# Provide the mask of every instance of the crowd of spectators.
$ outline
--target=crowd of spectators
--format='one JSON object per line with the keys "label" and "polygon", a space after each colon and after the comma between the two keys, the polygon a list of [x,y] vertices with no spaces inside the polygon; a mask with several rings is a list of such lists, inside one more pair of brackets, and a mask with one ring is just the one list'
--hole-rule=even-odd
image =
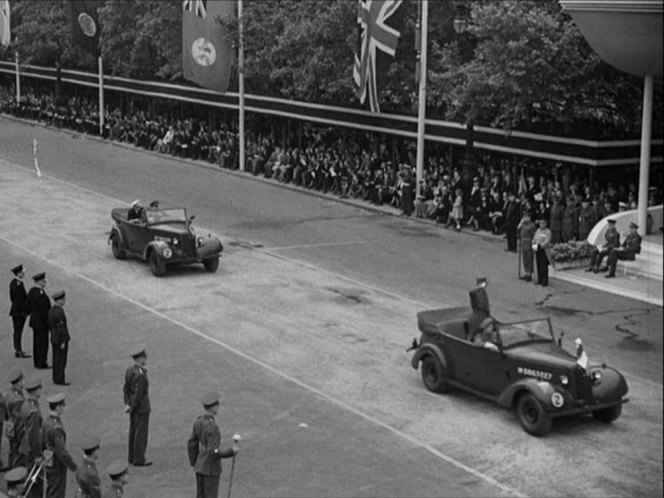
{"label": "crowd of spectators", "polygon": [[[247,132],[245,169],[252,174],[346,198],[360,199],[373,204],[391,206],[405,215],[429,219],[456,230],[486,231],[498,235],[509,233],[524,211],[528,211],[534,219],[546,218],[552,231],[553,242],[585,239],[596,222],[606,216],[621,210],[636,209],[637,199],[635,182],[614,183],[598,178],[590,185],[587,174],[573,176],[570,168],[557,164],[534,165],[489,155],[475,154],[470,175],[452,164],[446,154],[430,154],[427,158],[419,196],[415,198],[414,146],[405,143],[398,154],[368,134],[356,133],[342,139],[337,135],[330,137],[309,128],[295,140],[280,140],[275,132],[264,126]],[[234,127],[220,124],[212,128],[209,122],[192,116],[179,118],[140,110],[124,113],[119,108],[107,109],[102,134],[105,138],[180,157],[206,161],[224,168],[238,169],[238,132]],[[49,94],[26,93],[18,104],[12,95],[0,88],[0,111],[18,116],[85,133],[99,134],[97,103],[92,99],[71,97],[57,106]],[[653,205],[661,202],[661,191],[652,187],[648,204]],[[519,214],[513,217],[514,204]]]}

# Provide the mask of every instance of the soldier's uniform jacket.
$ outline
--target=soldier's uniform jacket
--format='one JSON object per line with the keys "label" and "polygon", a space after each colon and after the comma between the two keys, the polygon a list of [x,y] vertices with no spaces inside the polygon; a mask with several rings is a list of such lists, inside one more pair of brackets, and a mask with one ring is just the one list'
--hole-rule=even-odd
{"label": "soldier's uniform jacket", "polygon": [[19,452],[24,455],[31,461],[42,456],[42,448],[41,429],[43,421],[42,415],[39,406],[38,400],[33,398],[29,398],[22,404],[21,411],[21,423],[24,431],[20,445]]}
{"label": "soldier's uniform jacket", "polygon": [[82,463],[76,472],[76,480],[79,486],[81,498],[101,498],[101,481],[98,475],[97,467],[95,463],[84,458]]}
{"label": "soldier's uniform jacket", "polygon": [[526,222],[521,222],[519,229],[519,238],[521,239],[522,247],[527,247],[532,245],[532,240],[536,231],[536,225],[531,221]]}
{"label": "soldier's uniform jacket", "polygon": [[45,448],[53,452],[53,459],[51,464],[47,465],[52,473],[65,474],[68,468],[73,472],[77,470],[77,466],[73,459],[67,450],[66,445],[66,434],[60,418],[52,414],[50,414],[43,423],[42,438]]}
{"label": "soldier's uniform jacket", "polygon": [[219,429],[215,421],[213,416],[206,414],[199,417],[194,424],[192,432],[188,442],[188,452],[190,463],[195,469],[196,473],[207,476],[218,476],[222,473],[221,459],[232,457],[234,453],[232,449],[222,450],[219,447],[221,438]]}
{"label": "soldier's uniform jacket", "polygon": [[20,317],[27,316],[30,310],[27,298],[27,293],[23,281],[15,277],[10,283],[10,297],[11,305],[9,315],[13,317]]}
{"label": "soldier's uniform jacket", "polygon": [[620,245],[620,234],[616,228],[608,228],[605,233],[604,240],[605,238],[605,248],[608,250],[619,247]]}
{"label": "soldier's uniform jacket", "polygon": [[596,222],[595,216],[595,212],[592,207],[589,206],[585,208],[581,207],[579,211],[579,222],[578,227],[579,233],[580,238],[586,238],[588,233],[591,231]]}
{"label": "soldier's uniform jacket", "polygon": [[51,341],[53,345],[60,345],[70,341],[70,335],[68,329],[66,316],[63,308],[56,304],[50,308],[48,316],[48,327],[51,333]]}
{"label": "soldier's uniform jacket", "polygon": [[27,296],[30,310],[30,317],[29,326],[34,329],[47,328],[48,326],[48,317],[51,306],[49,297],[43,289],[35,286],[31,288]]}
{"label": "soldier's uniform jacket", "polygon": [[8,439],[20,440],[23,435],[23,427],[21,419],[21,410],[22,406],[25,401],[25,395],[21,389],[12,388],[2,396],[2,402],[6,424],[6,432]]}
{"label": "soldier's uniform jacket", "polygon": [[558,230],[558,231],[562,230],[562,226],[564,213],[565,209],[561,204],[557,204],[552,206],[550,212],[550,220],[551,230]]}
{"label": "soldier's uniform jacket", "polygon": [[124,491],[122,486],[118,484],[114,483],[112,483],[105,493],[104,492],[103,498],[118,498],[123,496],[124,495]]}
{"label": "soldier's uniform jacket", "polygon": [[623,251],[632,255],[632,256],[636,254],[640,253],[641,247],[641,243],[642,237],[637,233],[629,233],[626,237],[622,245]]}
{"label": "soldier's uniform jacket", "polygon": [[125,377],[125,383],[123,388],[125,405],[130,406],[130,413],[150,413],[150,405],[148,389],[149,387],[146,370],[138,365],[133,365],[127,369]]}

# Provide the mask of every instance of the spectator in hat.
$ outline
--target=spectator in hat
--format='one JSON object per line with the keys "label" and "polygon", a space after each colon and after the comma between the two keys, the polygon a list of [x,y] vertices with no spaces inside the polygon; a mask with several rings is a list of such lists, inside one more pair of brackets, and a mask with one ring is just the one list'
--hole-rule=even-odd
{"label": "spectator in hat", "polygon": [[0,423],[0,434],[2,434],[2,430],[3,420],[6,430],[6,435],[9,443],[8,462],[8,468],[13,468],[19,465],[21,461],[21,455],[19,451],[19,446],[22,439],[23,433],[21,422],[21,408],[26,398],[23,389],[23,372],[19,369],[12,371],[8,379],[12,387],[1,396]]}
{"label": "spectator in hat", "polygon": [[86,438],[81,444],[81,448],[84,453],[82,462],[76,471],[76,480],[78,484],[81,498],[101,498],[101,483],[96,464],[100,447],[100,438],[95,436]]}
{"label": "spectator in hat", "polygon": [[534,253],[532,248],[533,238],[537,228],[535,224],[532,222],[530,213],[526,210],[525,210],[518,227],[518,235],[521,245],[521,256],[525,275],[520,279],[527,281],[532,281],[532,277],[534,269]]}
{"label": "spectator in hat", "polygon": [[47,362],[49,337],[48,336],[48,316],[51,305],[50,300],[44,289],[45,289],[47,282],[45,273],[38,273],[32,277],[35,285],[30,289],[27,296],[30,309],[30,320],[29,324],[33,331],[33,362],[36,369],[46,369],[50,367]]}
{"label": "spectator in hat", "polygon": [[[43,461],[43,452],[42,429],[43,419],[39,404],[42,388],[41,378],[35,377],[27,380],[25,384],[25,389],[27,394],[26,399],[23,403],[21,409],[20,422],[24,432],[18,451],[22,454],[21,461],[27,468],[31,469],[36,465],[40,465]],[[41,498],[43,495],[43,479],[37,478],[28,497],[31,498]]]}
{"label": "spectator in hat", "polygon": [[536,265],[537,271],[537,280],[536,284],[541,285],[544,287],[548,286],[548,267],[550,259],[548,255],[551,243],[551,232],[547,225],[547,220],[542,218],[538,220],[539,224],[539,228],[537,229],[533,238],[533,249],[535,252]]}
{"label": "spectator in hat", "polygon": [[595,247],[592,253],[590,267],[586,269],[586,272],[591,272],[598,273],[604,257],[608,256],[612,250],[620,246],[620,235],[615,227],[616,223],[616,219],[607,219],[608,226],[604,235],[604,245],[600,247]]}
{"label": "spectator in hat", "polygon": [[49,407],[49,413],[43,424],[43,438],[45,449],[52,452],[52,460],[46,470],[47,485],[46,498],[66,498],[67,469],[76,473],[77,466],[66,447],[66,433],[61,419],[65,406],[65,394],[59,393],[51,396],[46,400]]}
{"label": "spectator in hat", "polygon": [[22,350],[22,335],[24,326],[30,311],[27,295],[23,280],[25,273],[24,266],[21,264],[16,266],[11,270],[14,275],[9,287],[11,305],[9,315],[11,316],[13,325],[13,344],[16,358],[28,358],[31,356]]}
{"label": "spectator in hat", "polygon": [[608,257],[607,265],[609,269],[609,273],[604,277],[611,278],[615,277],[615,273],[618,260],[635,260],[636,254],[640,253],[641,249],[641,243],[642,239],[638,232],[638,225],[632,221],[629,226],[629,232],[622,244],[618,247],[611,250]]}
{"label": "spectator in hat", "polygon": [[27,474],[26,467],[20,466],[11,470],[4,475],[4,479],[7,487],[7,496],[10,498],[17,498],[22,496],[22,492],[25,485]]}
{"label": "spectator in hat", "polygon": [[469,218],[468,217],[467,223],[469,226],[473,226],[473,231],[478,231],[480,223],[479,218],[481,202],[481,198],[480,181],[478,177],[474,177],[470,193],[469,193],[467,205]]}
{"label": "spectator in hat", "polygon": [[106,470],[111,480],[111,484],[103,495],[103,498],[121,498],[124,494],[124,487],[127,483],[128,464],[122,460],[116,460],[109,465]]}
{"label": "spectator in hat", "polygon": [[136,466],[148,466],[153,463],[145,460],[145,454],[148,441],[149,417],[151,409],[148,389],[149,385],[145,366],[147,361],[147,354],[145,348],[140,348],[131,354],[135,364],[128,368],[125,375],[125,381],[123,390],[125,406],[125,412],[129,414],[130,420],[128,450],[128,462]]}
{"label": "spectator in hat", "polygon": [[196,498],[214,498],[218,497],[218,492],[222,470],[221,459],[233,457],[239,451],[236,443],[230,448],[224,450],[220,448],[221,438],[219,429],[215,421],[215,417],[219,409],[219,395],[215,393],[208,393],[201,399],[204,409],[204,414],[199,417],[194,424],[192,432],[187,444],[189,460],[196,474]]}
{"label": "spectator in hat", "polygon": [[64,307],[66,300],[66,295],[64,289],[53,294],[54,305],[50,308],[48,321],[53,351],[53,366],[52,375],[54,384],[59,385],[70,385],[65,380],[65,371],[68,353],[68,346],[70,339]]}
{"label": "spectator in hat", "polygon": [[491,195],[491,198],[489,202],[489,216],[491,227],[492,233],[497,235],[501,233],[503,229],[504,225],[504,204],[501,199],[500,193],[498,191],[494,191]]}

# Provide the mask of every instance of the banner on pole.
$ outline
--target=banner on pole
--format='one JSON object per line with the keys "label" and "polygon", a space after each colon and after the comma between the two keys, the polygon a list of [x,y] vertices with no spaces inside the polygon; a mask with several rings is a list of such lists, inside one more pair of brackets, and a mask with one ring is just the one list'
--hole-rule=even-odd
{"label": "banner on pole", "polygon": [[227,90],[229,80],[232,54],[231,44],[227,37],[226,31],[218,20],[234,16],[234,2],[230,0],[183,0],[182,62],[184,78],[194,82],[202,86],[222,93]]}
{"label": "banner on pole", "polygon": [[70,10],[73,38],[76,43],[94,56],[100,56],[99,41],[99,35],[100,27],[98,21],[98,8],[101,4],[101,0],[70,0]]}
{"label": "banner on pole", "polygon": [[10,11],[10,7],[9,0],[0,0],[0,45],[7,47],[11,41],[11,34]]}

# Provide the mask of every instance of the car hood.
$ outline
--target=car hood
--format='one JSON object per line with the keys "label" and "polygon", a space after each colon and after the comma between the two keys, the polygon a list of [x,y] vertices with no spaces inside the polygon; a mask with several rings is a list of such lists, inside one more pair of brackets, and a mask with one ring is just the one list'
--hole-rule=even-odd
{"label": "car hood", "polygon": [[155,232],[165,233],[173,235],[187,234],[189,231],[187,228],[185,223],[159,223],[150,225],[150,229]]}
{"label": "car hood", "polygon": [[564,349],[553,342],[535,342],[515,346],[505,350],[505,354],[510,358],[527,363],[531,365],[543,365],[562,370],[568,370],[576,366],[576,357],[571,354]]}

